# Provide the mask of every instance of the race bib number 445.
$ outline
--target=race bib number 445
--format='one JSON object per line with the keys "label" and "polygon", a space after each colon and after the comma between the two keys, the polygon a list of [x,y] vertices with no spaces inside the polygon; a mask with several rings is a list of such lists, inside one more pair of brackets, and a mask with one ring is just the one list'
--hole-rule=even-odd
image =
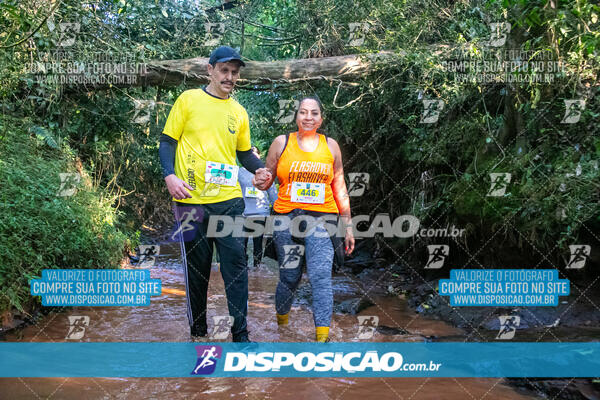
{"label": "race bib number 445", "polygon": [[212,183],[227,186],[236,186],[237,184],[239,167],[236,165],[232,165],[208,161],[206,162],[205,179],[205,183]]}
{"label": "race bib number 445", "polygon": [[291,201],[300,203],[323,204],[325,195],[325,183],[314,183],[296,182],[292,182],[291,193]]}

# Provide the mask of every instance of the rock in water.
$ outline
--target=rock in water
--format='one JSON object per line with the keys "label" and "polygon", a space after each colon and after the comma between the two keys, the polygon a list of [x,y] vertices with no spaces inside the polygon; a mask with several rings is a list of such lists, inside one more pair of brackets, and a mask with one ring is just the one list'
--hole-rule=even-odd
{"label": "rock in water", "polygon": [[357,298],[345,300],[340,303],[334,305],[334,312],[338,313],[349,314],[354,315],[371,306],[376,305],[372,301],[365,297]]}

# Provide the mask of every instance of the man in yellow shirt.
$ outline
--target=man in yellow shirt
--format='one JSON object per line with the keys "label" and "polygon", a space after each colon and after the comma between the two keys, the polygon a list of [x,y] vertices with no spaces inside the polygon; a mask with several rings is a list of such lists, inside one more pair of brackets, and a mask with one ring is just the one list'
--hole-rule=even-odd
{"label": "man in yellow shirt", "polygon": [[243,237],[207,237],[208,221],[211,215],[226,215],[234,218],[243,214],[244,204],[237,174],[236,155],[247,170],[256,174],[257,180],[266,180],[270,175],[260,160],[252,153],[248,117],[246,110],[230,96],[239,76],[240,68],[245,65],[237,51],[227,46],[222,46],[212,51],[207,69],[211,82],[204,88],[187,90],[178,97],[170,112],[160,140],[159,155],[167,187],[174,200],[174,210],[183,255],[187,300],[187,310],[192,336],[203,336],[207,335],[206,304],[214,242],[220,258],[221,272],[225,285],[229,313],[233,318],[232,330],[233,342],[249,342],[246,322],[248,294],[248,279]]}

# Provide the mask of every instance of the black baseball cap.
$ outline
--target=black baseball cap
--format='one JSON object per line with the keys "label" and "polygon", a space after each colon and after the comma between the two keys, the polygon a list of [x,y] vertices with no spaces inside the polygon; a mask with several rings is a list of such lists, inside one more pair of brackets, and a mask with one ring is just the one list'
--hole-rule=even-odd
{"label": "black baseball cap", "polygon": [[221,46],[212,51],[209,60],[209,64],[213,65],[213,66],[217,63],[223,62],[227,62],[232,60],[236,60],[240,62],[243,67],[245,64],[242,60],[240,54],[234,49],[230,47],[226,46]]}

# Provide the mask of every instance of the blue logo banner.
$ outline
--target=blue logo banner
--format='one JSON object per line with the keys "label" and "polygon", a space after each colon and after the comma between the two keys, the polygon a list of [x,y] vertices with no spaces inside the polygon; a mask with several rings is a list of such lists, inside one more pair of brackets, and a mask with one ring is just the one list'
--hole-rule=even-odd
{"label": "blue logo banner", "polygon": [[450,279],[440,279],[439,284],[439,295],[444,296],[450,296],[450,306],[487,306],[505,307],[528,306],[558,306],[559,296],[568,296],[570,292],[570,282],[566,279],[559,279],[558,270],[516,269],[485,270],[463,269],[461,270],[451,270]]}
{"label": "blue logo banner", "polygon": [[151,279],[150,270],[104,269],[84,269],[60,270],[44,269],[42,273],[42,279],[30,279],[30,295],[35,296],[41,296],[42,305],[48,306],[150,306],[150,297],[161,295],[161,279]]}
{"label": "blue logo banner", "polygon": [[600,377],[600,343],[417,343],[223,343],[148,343],[123,342],[119,343],[0,343],[0,377],[393,377]]}

